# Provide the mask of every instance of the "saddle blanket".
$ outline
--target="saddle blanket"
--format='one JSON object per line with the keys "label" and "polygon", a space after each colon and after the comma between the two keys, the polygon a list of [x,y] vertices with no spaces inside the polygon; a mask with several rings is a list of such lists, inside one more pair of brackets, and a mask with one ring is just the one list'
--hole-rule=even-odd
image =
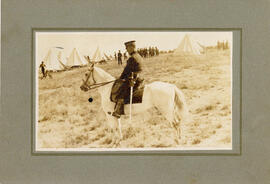
{"label": "saddle blanket", "polygon": [[[136,86],[133,88],[132,103],[133,104],[138,103],[142,103],[142,101],[144,90],[145,85],[143,84],[142,86],[142,84],[137,87]],[[117,102],[117,96],[120,91],[119,90],[122,84],[117,82],[115,82],[112,87],[112,89],[110,97],[111,101],[115,103]],[[130,89],[127,95],[123,95],[125,96],[124,100],[124,104],[130,104]]]}

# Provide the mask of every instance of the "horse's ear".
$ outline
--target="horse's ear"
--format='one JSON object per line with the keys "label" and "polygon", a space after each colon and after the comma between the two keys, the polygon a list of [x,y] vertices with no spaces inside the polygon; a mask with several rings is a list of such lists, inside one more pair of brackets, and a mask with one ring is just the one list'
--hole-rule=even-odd
{"label": "horse's ear", "polygon": [[92,63],[89,68],[90,71],[93,70],[94,67],[94,63]]}
{"label": "horse's ear", "polygon": [[90,56],[84,56],[85,60],[89,63],[91,63]]}

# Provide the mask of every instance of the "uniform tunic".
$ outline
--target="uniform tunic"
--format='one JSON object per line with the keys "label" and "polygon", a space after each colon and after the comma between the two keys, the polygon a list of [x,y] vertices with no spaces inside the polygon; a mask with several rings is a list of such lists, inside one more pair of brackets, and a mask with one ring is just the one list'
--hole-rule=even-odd
{"label": "uniform tunic", "polygon": [[140,55],[136,52],[133,52],[135,53],[132,53],[130,58],[127,60],[127,64],[124,69],[120,77],[120,79],[129,79],[127,78],[131,77],[132,72],[134,73],[133,77],[135,78],[137,77],[137,73],[141,72],[142,71],[141,64],[142,59]]}
{"label": "uniform tunic", "polygon": [[129,98],[130,94],[130,89],[129,80],[128,80],[131,76],[133,71],[133,78],[134,78],[136,83],[135,84],[133,90],[133,91],[137,89],[141,84],[143,80],[141,79],[143,78],[139,78],[138,75],[142,70],[142,59],[140,55],[136,52],[134,52],[130,55],[132,56],[127,60],[127,63],[120,77],[120,79],[124,79],[124,81],[120,87],[118,91],[117,99],[124,99]]}
{"label": "uniform tunic", "polygon": [[118,61],[121,61],[122,59],[122,55],[119,51],[118,56]]}

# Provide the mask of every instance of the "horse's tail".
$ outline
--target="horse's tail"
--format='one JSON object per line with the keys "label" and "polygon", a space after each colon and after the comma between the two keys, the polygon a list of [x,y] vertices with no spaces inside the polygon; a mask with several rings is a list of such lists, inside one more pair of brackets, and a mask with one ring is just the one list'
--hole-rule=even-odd
{"label": "horse's tail", "polygon": [[174,116],[175,120],[180,122],[181,120],[181,122],[186,121],[188,121],[189,117],[189,112],[188,108],[186,104],[185,98],[183,93],[175,86],[175,91],[174,108]]}

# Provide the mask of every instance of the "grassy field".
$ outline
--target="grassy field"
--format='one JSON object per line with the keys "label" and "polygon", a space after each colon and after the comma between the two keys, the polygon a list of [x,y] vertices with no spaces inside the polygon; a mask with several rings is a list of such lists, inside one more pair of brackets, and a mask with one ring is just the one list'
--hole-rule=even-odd
{"label": "grassy field", "polygon": [[[229,52],[213,52],[206,55],[198,56],[175,56],[171,54],[165,54],[144,60],[143,75],[147,84],[154,81],[161,81],[175,84],[184,93],[190,113],[191,122],[183,122],[181,125],[181,140],[179,145],[176,141],[174,131],[169,124],[156,109],[151,109],[142,115],[133,117],[133,121],[131,125],[126,116],[122,122],[122,126],[123,138],[120,147],[125,148],[160,148],[167,147],[204,148],[208,147],[217,148],[231,148],[231,83],[231,68],[230,53]],[[63,72],[52,73],[53,78],[39,79],[38,100],[37,147],[40,148],[109,148],[113,146],[112,141],[113,134],[108,128],[104,113],[101,108],[100,103],[100,97],[97,90],[86,92],[79,90],[87,68],[85,67]],[[122,71],[124,66],[120,67],[114,61],[103,65],[97,65],[117,78]],[[94,99],[92,103],[88,102],[89,96]]]}

